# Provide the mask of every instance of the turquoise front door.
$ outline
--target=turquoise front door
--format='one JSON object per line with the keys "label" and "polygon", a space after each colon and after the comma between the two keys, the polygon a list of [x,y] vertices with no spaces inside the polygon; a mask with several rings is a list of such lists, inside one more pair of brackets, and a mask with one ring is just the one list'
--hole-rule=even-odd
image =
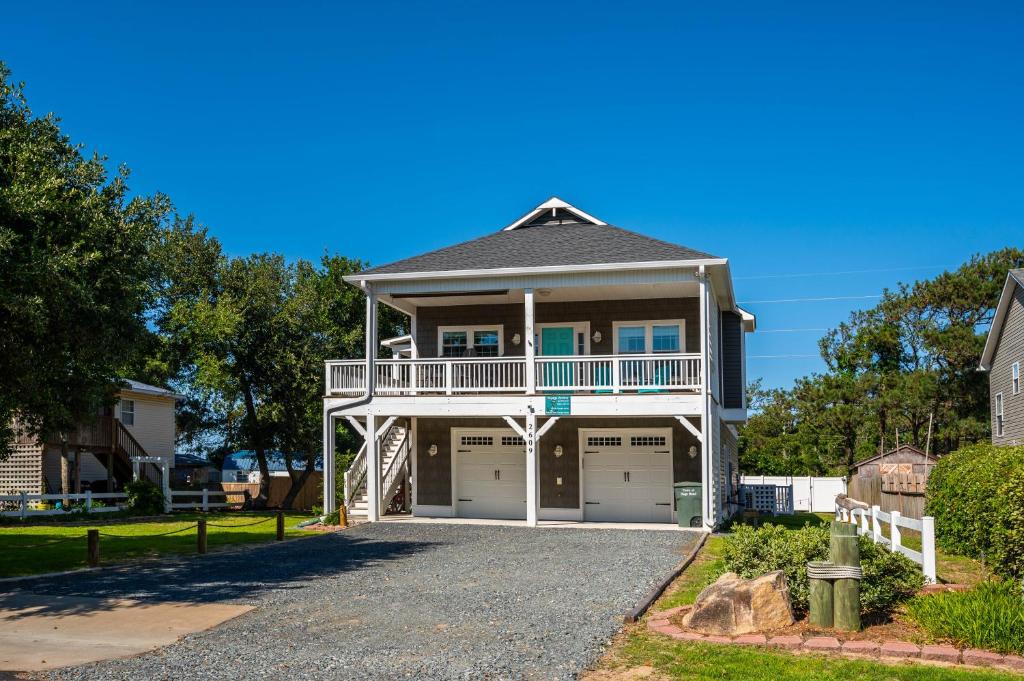
{"label": "turquoise front door", "polygon": [[[575,333],[573,327],[543,327],[541,331],[541,355],[546,356],[561,356],[574,354],[574,337]],[[575,364],[571,362],[545,363],[542,379],[544,388],[573,385]]]}

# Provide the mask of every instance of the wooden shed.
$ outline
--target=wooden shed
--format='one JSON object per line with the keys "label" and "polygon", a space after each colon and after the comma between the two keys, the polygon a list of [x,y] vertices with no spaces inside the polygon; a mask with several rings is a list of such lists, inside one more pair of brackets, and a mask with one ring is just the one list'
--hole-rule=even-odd
{"label": "wooden shed", "polygon": [[897,448],[855,463],[856,473],[849,483],[849,496],[872,505],[879,505],[884,512],[895,510],[911,517],[922,517],[927,480],[938,459],[911,445],[902,445]]}

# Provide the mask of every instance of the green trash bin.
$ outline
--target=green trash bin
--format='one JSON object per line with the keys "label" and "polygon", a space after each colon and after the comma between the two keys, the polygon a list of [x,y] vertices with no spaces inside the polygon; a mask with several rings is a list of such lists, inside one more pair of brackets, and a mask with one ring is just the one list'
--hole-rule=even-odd
{"label": "green trash bin", "polygon": [[674,495],[677,519],[679,527],[702,527],[701,509],[702,505],[702,482],[679,482],[674,484]]}

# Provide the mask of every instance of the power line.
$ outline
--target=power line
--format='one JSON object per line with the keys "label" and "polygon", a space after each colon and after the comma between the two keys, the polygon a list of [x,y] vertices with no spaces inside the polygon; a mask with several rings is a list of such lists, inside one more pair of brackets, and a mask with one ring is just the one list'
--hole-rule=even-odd
{"label": "power line", "polygon": [[827,328],[790,328],[784,329],[759,329],[755,332],[759,334],[770,333],[784,333],[807,332],[825,332],[831,330]]}
{"label": "power line", "polygon": [[872,299],[882,297],[880,293],[872,295],[848,296],[816,297],[795,298],[785,299],[761,300],[738,301],[738,304],[758,304],[781,303],[808,302],[822,302],[827,301],[850,300]]}
{"label": "power line", "polygon": [[817,354],[783,354],[781,355],[752,355],[748,356],[748,359],[784,359],[807,358],[818,358],[821,356]]}
{"label": "power line", "polygon": [[923,266],[873,269],[853,270],[830,272],[800,273],[759,275],[744,276],[734,277],[734,280],[747,280],[812,277],[843,275],[875,273],[932,269],[940,269],[944,266],[933,265],[931,266]]}

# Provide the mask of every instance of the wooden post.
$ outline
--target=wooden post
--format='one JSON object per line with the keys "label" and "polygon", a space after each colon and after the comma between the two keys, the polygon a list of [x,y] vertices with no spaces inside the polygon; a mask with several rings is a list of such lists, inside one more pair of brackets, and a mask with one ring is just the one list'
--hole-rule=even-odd
{"label": "wooden post", "polygon": [[809,596],[809,620],[812,625],[827,628],[832,628],[834,623],[833,596],[833,583],[827,579],[811,578],[809,582],[810,591]]}
{"label": "wooden post", "polygon": [[87,532],[87,562],[89,567],[98,567],[100,560],[99,537],[99,529],[89,529]]}
{"label": "wooden post", "polygon": [[[837,629],[849,631],[860,631],[859,579],[836,579],[833,586],[834,616],[834,624]],[[830,550],[832,563],[837,566],[861,566],[856,523],[833,523],[831,527]]]}
{"label": "wooden post", "polygon": [[934,530],[934,518],[930,516],[923,516],[922,521],[922,566],[924,575],[928,583],[936,583],[937,579],[936,562],[936,554]]}
{"label": "wooden post", "polygon": [[284,513],[280,510],[277,514],[276,531],[276,541],[283,541],[285,537],[285,528]]}
{"label": "wooden post", "polygon": [[197,552],[200,554],[206,554],[208,545],[207,540],[207,519],[199,519],[197,522]]}
{"label": "wooden post", "polygon": [[82,449],[76,449],[75,454],[74,481],[74,494],[81,494],[81,469]]}
{"label": "wooden post", "polygon": [[347,507],[343,504],[338,508],[339,514],[339,526],[344,527],[348,527],[347,512]]}

